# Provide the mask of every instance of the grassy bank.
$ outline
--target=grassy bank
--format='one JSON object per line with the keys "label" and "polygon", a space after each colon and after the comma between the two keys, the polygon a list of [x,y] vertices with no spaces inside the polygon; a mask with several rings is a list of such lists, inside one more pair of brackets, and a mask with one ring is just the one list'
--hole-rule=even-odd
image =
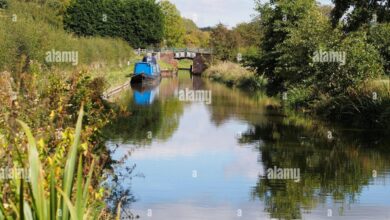
{"label": "grassy bank", "polygon": [[215,81],[221,82],[231,87],[236,87],[244,89],[252,90],[257,89],[263,89],[267,81],[262,77],[257,75],[253,72],[245,68],[238,64],[230,62],[220,62],[213,65],[208,68],[203,75],[203,76]]}
{"label": "grassy bank", "polygon": [[[128,59],[132,56],[132,49],[124,40],[98,37],[78,38],[69,33],[65,32],[62,27],[62,21],[57,11],[46,5],[37,4],[32,2],[21,2],[14,0],[8,1],[8,8],[2,11],[3,16],[0,20],[0,42],[0,70],[5,70],[17,73],[26,72],[30,71],[30,63],[39,63],[44,70],[49,70],[53,68],[61,68],[61,70],[71,70],[83,66],[87,66],[94,69],[104,67],[118,67],[126,64]],[[77,52],[77,63],[66,60],[47,60],[48,54],[54,52]]]}
{"label": "grassy bank", "polygon": [[[116,114],[101,97],[104,91],[109,87],[127,80],[124,75],[129,60],[135,59],[131,47],[122,40],[99,37],[78,38],[63,30],[61,16],[50,4],[10,0],[6,10],[1,10],[0,28],[0,110],[0,168],[19,169],[35,169],[29,183],[24,179],[10,178],[0,179],[0,199],[0,219],[35,219],[81,219],[80,215],[88,219],[107,219],[106,205],[103,200],[105,192],[101,186],[103,167],[106,167],[110,160],[99,130]],[[58,59],[46,59],[57,52],[70,52],[78,55],[71,60],[63,56]],[[81,127],[80,118],[77,129],[74,127],[81,105],[85,111]],[[21,128],[19,120],[24,122],[26,135]],[[80,176],[93,176],[87,179],[80,178]],[[80,186],[84,187],[80,197]]]}

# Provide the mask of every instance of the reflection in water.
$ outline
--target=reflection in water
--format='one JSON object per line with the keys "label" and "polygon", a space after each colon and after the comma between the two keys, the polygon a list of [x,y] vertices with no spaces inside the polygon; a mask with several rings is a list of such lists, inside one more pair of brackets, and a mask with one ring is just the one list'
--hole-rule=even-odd
{"label": "reflection in water", "polygon": [[[138,215],[143,219],[150,217],[157,219],[300,219],[325,219],[329,218],[352,219],[390,219],[390,190],[388,186],[390,165],[390,154],[385,139],[378,137],[373,138],[367,131],[345,130],[334,128],[289,112],[279,112],[275,110],[279,102],[261,95],[250,95],[195,77],[191,78],[179,74],[179,79],[164,79],[156,89],[159,96],[148,105],[138,105],[134,91],[126,91],[116,102],[127,114],[122,114],[107,128],[105,134],[111,139],[107,142],[111,150],[116,149],[111,155],[113,159],[122,162],[113,168],[113,174],[109,174],[112,188],[117,189],[121,192],[131,189],[130,203],[124,206],[124,210]],[[196,90],[212,90],[212,104],[180,102],[176,96],[178,90],[186,88]],[[296,168],[300,170],[300,181],[269,179],[266,174],[267,169],[276,167],[284,168]],[[130,172],[131,176],[113,182],[114,176],[124,176]],[[326,137],[331,130],[333,138]]]}
{"label": "reflection in water", "polygon": [[151,105],[154,101],[158,95],[159,91],[158,86],[158,84],[151,85],[137,84],[131,84],[131,89],[132,87],[133,93],[134,101],[136,105]]}
{"label": "reflection in water", "polygon": [[[290,180],[282,180],[268,179],[266,175],[259,179],[253,192],[254,196],[258,197],[265,202],[265,208],[273,218],[284,219],[301,219],[303,211],[308,212],[319,204],[333,203],[336,207],[333,212],[337,214],[342,214],[349,204],[356,203],[364,188],[374,182],[373,172],[377,174],[379,179],[389,178],[384,176],[390,167],[389,160],[389,153],[362,147],[357,139],[343,139],[327,140],[315,131],[312,126],[299,126],[285,118],[270,118],[270,122],[266,125],[257,125],[247,131],[241,139],[242,143],[262,142],[258,146],[261,153],[261,160],[265,170],[274,167],[299,168],[302,175],[300,183],[297,184]],[[362,218],[368,217],[372,213],[366,213]],[[389,199],[385,205],[390,205]]]}

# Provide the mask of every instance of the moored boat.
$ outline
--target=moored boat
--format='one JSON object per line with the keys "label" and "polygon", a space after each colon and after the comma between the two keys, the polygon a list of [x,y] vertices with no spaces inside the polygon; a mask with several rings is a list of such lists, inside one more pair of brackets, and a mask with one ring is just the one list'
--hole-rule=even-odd
{"label": "moored boat", "polygon": [[159,65],[151,62],[137,62],[134,68],[134,74],[131,79],[131,84],[152,84],[160,81],[161,79],[161,73]]}

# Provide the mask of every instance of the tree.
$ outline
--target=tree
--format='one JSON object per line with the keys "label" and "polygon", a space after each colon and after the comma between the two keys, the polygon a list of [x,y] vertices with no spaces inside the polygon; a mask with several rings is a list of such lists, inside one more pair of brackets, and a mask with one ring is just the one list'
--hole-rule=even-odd
{"label": "tree", "polygon": [[173,4],[168,1],[162,1],[161,4],[162,11],[164,16],[164,38],[166,46],[170,47],[174,47],[183,46],[185,33],[186,32],[183,20],[181,17],[180,13],[174,4]]}
{"label": "tree", "polygon": [[64,28],[81,36],[91,36],[98,35],[103,36],[118,37],[124,39],[133,47],[145,47],[158,44],[162,41],[163,35],[163,15],[159,4],[154,0],[126,0],[122,1],[112,0],[76,0],[68,7],[64,17]]}
{"label": "tree", "polygon": [[262,37],[260,21],[256,19],[248,23],[241,23],[236,26],[233,30],[239,37],[239,47],[246,47],[244,48],[250,47],[256,45],[256,46],[260,45],[260,42]]}
{"label": "tree", "polygon": [[368,33],[368,42],[371,44],[376,47],[376,48],[380,53],[384,62],[384,64],[385,70],[387,74],[390,74],[390,40],[389,36],[390,30],[390,25],[389,23],[385,23],[383,24],[379,24],[376,26],[370,29]]}
{"label": "tree", "polygon": [[374,18],[374,14],[377,18],[377,22],[382,23],[390,21],[390,0],[373,0],[369,1],[357,0],[333,0],[335,6],[332,12],[332,21],[334,28],[345,15],[346,19],[345,31],[352,31],[356,30],[360,27],[365,24],[369,24]]}
{"label": "tree", "polygon": [[198,26],[197,26],[193,20],[187,18],[183,18],[183,22],[185,27],[186,33],[194,32],[199,30]]}
{"label": "tree", "polygon": [[238,36],[232,31],[228,29],[222,24],[218,24],[211,32],[210,45],[213,49],[214,54],[217,58],[225,61],[226,60],[234,60],[236,57],[238,50]]}
{"label": "tree", "polygon": [[260,12],[261,25],[264,32],[264,36],[260,46],[261,48],[261,55],[256,64],[260,74],[264,74],[269,78],[268,91],[271,95],[278,91],[285,89],[284,85],[285,78],[274,71],[278,68],[283,68],[278,61],[283,54],[278,48],[289,36],[289,32],[296,27],[297,23],[303,18],[308,17],[308,13],[315,5],[315,0],[298,0],[294,1],[284,0],[276,0],[263,4],[259,3],[258,11]]}
{"label": "tree", "polygon": [[209,47],[210,33],[205,31],[200,30],[194,22],[190,19],[183,18],[184,24],[186,31],[186,33],[184,39],[184,44],[188,47],[200,47],[204,48]]}

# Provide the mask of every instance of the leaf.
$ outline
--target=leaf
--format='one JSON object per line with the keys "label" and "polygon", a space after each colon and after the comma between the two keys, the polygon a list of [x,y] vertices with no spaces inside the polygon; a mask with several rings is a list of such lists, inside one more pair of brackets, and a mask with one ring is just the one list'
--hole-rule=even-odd
{"label": "leaf", "polygon": [[117,212],[116,220],[120,220],[121,218],[121,205],[122,201],[120,201],[118,205]]}
{"label": "leaf", "polygon": [[24,206],[23,208],[24,202],[24,183],[22,178],[20,179],[19,194],[19,215],[21,219],[22,220],[24,220],[24,216],[23,211],[24,213]]}
{"label": "leaf", "polygon": [[78,167],[77,174],[77,180],[76,185],[77,189],[76,194],[76,202],[75,207],[76,209],[77,219],[82,219],[83,213],[84,204],[83,197],[82,178],[82,157],[80,154]]}
{"label": "leaf", "polygon": [[84,209],[86,208],[88,201],[88,197],[89,193],[88,192],[90,184],[94,169],[95,161],[93,158],[92,162],[87,178],[86,182],[84,186],[83,198],[84,202]]}
{"label": "leaf", "polygon": [[33,220],[33,216],[32,213],[31,208],[28,203],[29,202],[24,201],[24,206],[23,210],[25,219],[28,220]]}
{"label": "leaf", "polygon": [[57,188],[58,192],[62,195],[64,202],[65,206],[66,206],[68,211],[70,212],[71,218],[72,219],[76,220],[78,219],[77,216],[76,210],[74,206],[72,204],[68,196],[58,187]]}
{"label": "leaf", "polygon": [[30,183],[33,195],[33,200],[35,204],[37,214],[39,219],[47,219],[48,215],[47,214],[47,208],[46,199],[44,195],[43,180],[44,182],[42,171],[42,167],[40,162],[35,140],[33,136],[29,127],[23,121],[17,120],[25,132],[28,139],[28,158],[30,169],[31,176]]}
{"label": "leaf", "polygon": [[[81,130],[82,126],[83,112],[83,105],[80,110],[76,126],[76,131],[74,139],[74,141],[69,152],[65,168],[63,182],[63,187],[65,195],[69,198],[71,195],[73,181],[76,163],[77,153],[80,140]],[[61,219],[65,220],[68,220],[68,209],[65,203],[62,201],[63,218]]]}
{"label": "leaf", "polygon": [[56,219],[57,204],[57,200],[56,185],[55,176],[54,167],[51,167],[50,180],[50,216],[52,220]]}

